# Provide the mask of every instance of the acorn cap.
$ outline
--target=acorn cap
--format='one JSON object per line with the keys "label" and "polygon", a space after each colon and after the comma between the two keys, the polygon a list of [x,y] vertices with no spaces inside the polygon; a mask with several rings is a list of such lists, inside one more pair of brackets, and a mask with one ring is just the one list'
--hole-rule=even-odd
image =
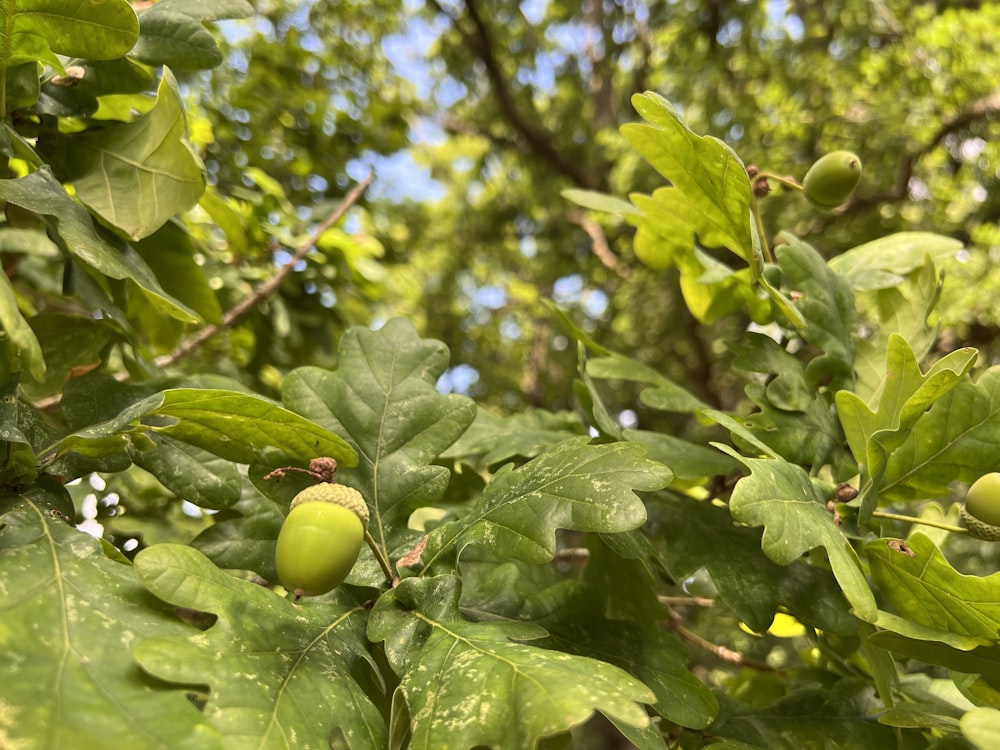
{"label": "acorn cap", "polygon": [[315,502],[322,502],[338,504],[352,511],[359,517],[363,525],[366,529],[369,521],[369,512],[367,504],[361,494],[355,489],[339,484],[334,484],[323,482],[306,488],[299,492],[291,502],[290,510],[304,503]]}
{"label": "acorn cap", "polygon": [[971,536],[986,541],[1000,541],[1000,526],[993,525],[985,522],[977,518],[967,511],[964,503],[960,507],[960,516],[964,525],[968,530]]}

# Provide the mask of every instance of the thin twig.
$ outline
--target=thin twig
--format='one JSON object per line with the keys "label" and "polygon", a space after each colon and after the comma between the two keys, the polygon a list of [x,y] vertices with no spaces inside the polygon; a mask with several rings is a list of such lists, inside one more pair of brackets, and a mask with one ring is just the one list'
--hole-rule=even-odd
{"label": "thin twig", "polygon": [[715,605],[715,600],[711,598],[692,596],[672,596],[660,595],[657,598],[660,603],[668,607],[675,606],[683,606],[712,607]]}
{"label": "thin twig", "polygon": [[712,642],[686,628],[681,622],[681,616],[668,608],[669,620],[665,625],[680,638],[711,654],[722,661],[740,666],[745,666],[760,671],[776,671],[773,667],[763,662],[753,659],[726,647]]}
{"label": "thin twig", "polygon": [[627,266],[621,263],[610,247],[607,237],[599,224],[582,212],[576,211],[570,211],[567,215],[568,220],[580,226],[590,238],[592,251],[604,266],[623,279],[629,278],[631,272]]}

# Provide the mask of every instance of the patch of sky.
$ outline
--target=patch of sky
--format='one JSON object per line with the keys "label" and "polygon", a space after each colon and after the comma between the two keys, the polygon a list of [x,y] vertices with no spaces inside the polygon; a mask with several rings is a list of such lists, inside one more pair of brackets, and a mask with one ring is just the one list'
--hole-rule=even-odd
{"label": "patch of sky", "polygon": [[406,149],[390,155],[381,155],[368,151],[359,158],[351,160],[346,166],[346,171],[351,178],[357,181],[364,180],[372,171],[377,178],[368,192],[373,198],[398,203],[406,201],[432,201],[441,199],[446,193],[444,186],[431,178],[429,170],[424,166],[417,164],[412,153]]}
{"label": "patch of sky", "polygon": [[436,384],[436,389],[441,393],[456,393],[468,395],[471,389],[479,380],[479,374],[476,369],[466,364],[459,364],[447,369],[439,378]]}
{"label": "patch of sky", "polygon": [[575,274],[557,279],[553,286],[553,299],[557,304],[579,306],[589,318],[599,318],[606,312],[609,302],[607,295],[602,290],[586,288],[582,275]]}
{"label": "patch of sky", "polygon": [[526,258],[532,258],[536,257],[538,250],[536,237],[529,235],[524,235],[519,240],[519,249],[522,255]]}
{"label": "patch of sky", "polygon": [[524,0],[519,5],[521,12],[528,22],[534,25],[540,24],[544,18],[549,4],[548,0]]}
{"label": "patch of sky", "polygon": [[522,333],[522,329],[520,325],[513,316],[505,316],[501,321],[498,329],[501,336],[506,339],[512,341],[517,341],[521,339]]}

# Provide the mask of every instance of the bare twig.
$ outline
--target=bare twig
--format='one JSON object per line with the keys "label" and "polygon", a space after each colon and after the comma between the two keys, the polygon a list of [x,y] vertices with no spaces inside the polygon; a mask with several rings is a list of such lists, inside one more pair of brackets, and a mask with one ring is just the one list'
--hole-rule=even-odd
{"label": "bare twig", "polygon": [[592,251],[602,264],[624,280],[630,276],[630,270],[626,265],[622,264],[612,250],[601,226],[583,212],[577,211],[572,211],[567,214],[569,221],[578,225],[587,233],[591,240]]}
{"label": "bare twig", "polygon": [[776,671],[773,667],[763,662],[753,659],[726,647],[712,642],[688,629],[682,624],[680,615],[668,608],[669,620],[665,625],[680,638],[711,654],[722,661],[740,666],[744,666],[760,671]]}
{"label": "bare twig", "polygon": [[659,602],[664,605],[669,607],[674,606],[685,606],[712,607],[716,604],[714,599],[694,596],[669,596],[661,595],[657,597]]}

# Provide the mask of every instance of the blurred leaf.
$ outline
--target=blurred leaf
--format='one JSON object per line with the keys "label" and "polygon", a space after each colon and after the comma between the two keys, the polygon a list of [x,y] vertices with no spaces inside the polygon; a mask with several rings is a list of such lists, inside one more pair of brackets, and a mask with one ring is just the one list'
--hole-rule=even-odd
{"label": "blurred leaf", "polygon": [[[993,645],[975,645],[972,638],[965,638],[964,648],[952,645],[939,640],[912,637],[905,634],[889,630],[880,630],[870,637],[871,643],[905,658],[918,660],[926,664],[938,665],[953,671],[980,676],[995,688],[1000,688],[1000,647]],[[907,623],[902,618],[898,618],[898,622]],[[948,635],[941,630],[943,636]]]}
{"label": "blurred leaf", "polygon": [[918,361],[922,361],[937,341],[938,325],[930,325],[929,319],[939,297],[943,284],[943,275],[936,270],[929,258],[926,264],[914,270],[901,285],[879,290],[875,296],[878,319],[878,328],[859,342],[855,364],[856,379],[853,390],[865,403],[871,403],[880,389],[886,373],[885,363],[892,334],[899,334],[906,339]]}
{"label": "blurred leaf", "polygon": [[179,70],[197,70],[215,67],[223,61],[223,55],[211,33],[203,26],[202,22],[230,18],[244,18],[253,15],[253,7],[242,0],[162,0],[139,12],[140,36],[131,54],[137,59],[151,66],[164,65]]}
{"label": "blurred leaf", "polygon": [[821,546],[825,549],[834,575],[857,616],[870,622],[876,615],[876,605],[857,556],[849,541],[835,524],[832,515],[816,492],[806,472],[800,466],[774,459],[760,459],[741,457],[729,448],[728,453],[745,465],[752,473],[738,481],[730,499],[730,511],[735,520],[755,526],[765,526],[761,545],[768,558],[781,565],[789,565],[810,550]]}
{"label": "blurred leaf", "polygon": [[661,490],[673,476],[665,466],[642,458],[643,448],[635,443],[616,443],[604,445],[588,445],[589,437],[579,437],[563,441],[517,469],[508,464],[494,474],[475,506],[461,519],[436,528],[431,532],[424,560],[429,567],[438,556],[453,547],[459,554],[466,545],[476,544],[502,557],[537,562],[551,561],[556,549],[555,536],[557,528],[612,533],[638,528],[646,519],[645,507],[632,490]]}
{"label": "blurred leaf", "polygon": [[638,209],[631,203],[615,196],[590,190],[574,189],[566,189],[561,192],[562,197],[584,208],[610,213],[621,214],[627,214],[638,213]]}
{"label": "blurred leaf", "polygon": [[40,381],[45,377],[46,366],[41,346],[34,332],[19,309],[15,290],[6,274],[0,274],[0,325],[8,340],[7,350],[16,359],[3,369],[9,371],[14,371],[25,368],[36,380]]}
{"label": "blurred leaf", "polygon": [[738,738],[754,747],[770,750],[801,750],[805,748],[905,748],[927,747],[924,743],[905,742],[900,744],[893,728],[881,725],[869,713],[879,707],[867,681],[856,678],[843,678],[831,686],[801,688],[763,708],[725,705],[726,710],[712,727],[713,735]]}
{"label": "blurred leaf", "polygon": [[1000,710],[987,707],[979,707],[971,710],[962,716],[960,723],[962,734],[981,750],[992,750],[1000,745]]}
{"label": "blurred leaf", "polygon": [[217,324],[222,320],[221,306],[215,293],[209,284],[203,266],[196,261],[198,251],[188,231],[178,221],[169,221],[151,235],[134,244],[135,249],[155,274],[167,292],[196,312],[208,323]]}
{"label": "blurred leaf", "polygon": [[80,200],[104,220],[133,240],[148,237],[165,224],[173,215],[185,211],[196,204],[205,187],[204,166],[187,141],[183,104],[174,75],[166,69],[158,87],[156,104],[150,111],[131,122],[111,125],[99,130],[92,130],[62,138],[60,155],[67,181],[72,183]]}
{"label": "blurred leaf", "polygon": [[140,636],[176,637],[189,632],[167,608],[158,605],[138,583],[131,567],[106,558],[99,541],[74,529],[31,497],[22,496],[0,530],[0,583],[5,593],[0,608],[0,667],[6,677],[0,684],[0,696],[5,707],[0,724],[6,747],[55,747],[84,750],[112,745],[195,750],[221,747],[220,738],[181,691],[168,691],[146,678],[134,664],[130,648]]}
{"label": "blurred leaf", "polygon": [[533,458],[549,447],[568,438],[579,435],[584,431],[584,426],[579,417],[572,413],[553,413],[542,410],[535,410],[500,416],[480,406],[471,425],[440,457],[450,459],[479,457],[483,466],[490,466],[520,457]]}
{"label": "blurred leaf", "polygon": [[550,634],[543,644],[559,651],[600,660],[621,668],[648,686],[657,698],[652,707],[669,721],[687,727],[700,729],[709,725],[719,708],[715,697],[688,669],[689,654],[679,639],[647,617],[641,621],[609,618],[595,608],[591,601],[598,595],[589,587],[584,587],[552,616],[538,621]]}
{"label": "blurred leaf", "polygon": [[934,544],[922,534],[914,533],[906,542],[913,556],[892,550],[885,540],[876,540],[865,546],[873,579],[881,592],[900,615],[913,622],[950,633],[982,639],[983,643],[1000,643],[1000,572],[987,577],[963,575],[954,570]]}
{"label": "blurred leaf", "polygon": [[708,406],[685,388],[633,358],[614,353],[586,360],[586,372],[590,377],[601,380],[620,380],[639,383],[649,386],[640,392],[640,401],[651,408],[674,412],[695,412]]}
{"label": "blurred leaf", "polygon": [[133,110],[145,111],[142,107],[147,103],[152,107],[153,100],[147,94],[153,83],[152,70],[128,58],[123,57],[104,61],[91,59],[74,61],[72,77],[46,76],[42,82],[39,99],[34,109],[40,114],[62,117],[92,116],[96,119],[110,119],[111,102],[115,102],[122,110],[118,119],[125,121],[132,120],[136,114]]}
{"label": "blurred leaf", "polygon": [[204,632],[188,629],[186,634],[142,639],[134,649],[135,657],[144,670],[158,678],[180,685],[207,685],[211,691],[204,707],[205,717],[231,745],[292,748],[329,748],[330,738],[338,732],[353,738],[352,746],[385,747],[386,727],[377,709],[351,674],[354,668],[375,669],[364,640],[365,609],[320,602],[296,604],[263,587],[226,575],[198,552],[184,545],[157,545],[141,551],[134,560],[139,577],[154,595],[174,606],[217,615],[215,623]]}
{"label": "blurred leaf", "polygon": [[[410,578],[380,597],[372,611],[368,631],[371,641],[384,641],[389,662],[400,678],[397,695],[404,701],[410,721],[410,747],[534,747],[540,738],[563,732],[586,721],[597,710],[623,723],[642,728],[650,725],[649,717],[640,704],[656,700],[648,688],[625,672],[605,662],[543,649],[520,642],[540,638],[546,631],[527,623],[471,623],[458,615],[459,579],[450,575],[426,579]],[[485,690],[470,691],[469,685],[487,685]],[[394,699],[394,714],[399,712]]]}
{"label": "blurred leaf", "polygon": [[60,392],[68,379],[100,364],[102,351],[115,333],[115,327],[107,321],[96,320],[89,316],[51,312],[44,312],[34,316],[31,322],[44,352],[46,364],[46,376],[38,385],[26,384],[25,393],[32,398],[39,398]]}
{"label": "blurred leaf", "polygon": [[941,260],[953,258],[962,247],[962,242],[954,238],[929,232],[897,232],[860,245],[829,260],[829,267],[845,277],[856,291],[871,291],[899,286],[908,274],[924,265],[927,258],[936,264]]}

